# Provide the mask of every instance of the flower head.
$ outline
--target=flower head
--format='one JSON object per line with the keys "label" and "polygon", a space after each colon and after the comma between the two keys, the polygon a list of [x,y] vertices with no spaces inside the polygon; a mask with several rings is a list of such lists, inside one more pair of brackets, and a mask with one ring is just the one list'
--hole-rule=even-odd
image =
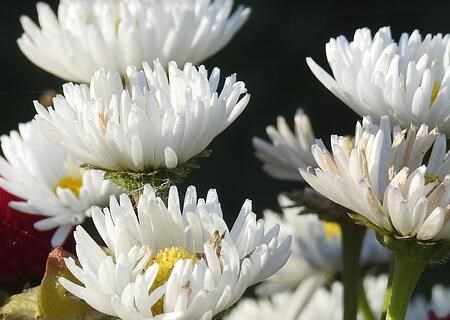
{"label": "flower head", "polygon": [[235,75],[226,78],[221,92],[216,92],[221,74],[218,69],[214,69],[209,78],[206,69],[202,66],[197,68],[188,63],[180,70],[173,61],[166,72],[159,61],[155,61],[153,70],[146,63],[142,72],[130,67],[127,72],[127,86],[124,90],[119,73],[100,70],[95,73],[90,86],[67,84],[63,86],[64,96],[59,96],[54,99],[54,108],[47,109],[36,102],[37,123],[47,135],[75,157],[90,165],[110,170],[140,172],[162,168],[172,169],[202,152],[215,137],[232,123],[244,109],[250,99],[243,82],[237,81]]}
{"label": "flower head", "polygon": [[111,198],[110,207],[103,210],[99,208],[93,209],[93,221],[107,248],[97,245],[80,225],[75,232],[79,267],[72,258],[65,261],[67,266],[82,285],[77,285],[64,279],[59,280],[67,290],[101,312],[124,319],[180,318],[185,319],[209,319],[228,308],[240,298],[247,287],[269,277],[283,266],[289,256],[290,238],[278,241],[279,225],[268,229],[262,220],[257,221],[256,216],[251,210],[251,201],[245,202],[232,229],[228,229],[223,219],[220,204],[215,190],[209,190],[206,200],[197,198],[195,187],[188,187],[185,197],[182,207],[176,187],[170,189],[167,208],[150,186],[146,186],[137,204],[137,214],[130,199],[124,193],[118,202],[115,197]]}
{"label": "flower head", "polygon": [[0,157],[0,186],[21,199],[9,202],[10,206],[21,212],[45,217],[34,224],[35,228],[42,231],[56,229],[51,242],[53,246],[61,245],[72,230],[74,226],[82,223],[89,214],[91,205],[102,205],[106,204],[111,194],[117,194],[121,191],[109,181],[103,179],[103,171],[85,171],[79,167],[80,163],[72,159],[58,146],[50,141],[38,131],[35,122],[24,123],[20,124],[18,131],[12,131],[10,135],[1,137],[1,147],[5,158]]}
{"label": "flower head", "polygon": [[[323,287],[318,288],[313,292],[311,292],[311,285],[302,284],[293,292],[287,291],[275,294],[269,299],[245,299],[241,301],[225,320],[261,319],[265,320],[278,319],[294,320],[315,319],[342,320],[343,316],[342,311],[343,285],[339,282],[333,282],[329,290]],[[377,277],[369,276],[364,279],[364,287],[367,293],[370,306],[376,315],[381,313],[383,305],[383,299],[388,279],[386,275],[381,275]],[[359,314],[357,319],[364,319],[363,315]],[[410,319],[423,319],[421,318],[407,318]]]}
{"label": "flower head", "polygon": [[[407,130],[401,130],[397,127],[392,131],[387,117],[382,117],[380,126],[373,124],[369,117],[365,117],[362,124],[357,123],[354,144],[347,137],[331,136],[332,155],[321,142],[313,146],[313,153],[319,168],[299,169],[305,180],[315,189],[331,200],[349,209],[369,222],[369,226],[384,234],[391,234],[401,238],[410,238],[422,241],[436,241],[442,239],[450,239],[449,209],[450,211],[450,178],[447,174],[450,167],[450,161],[446,152],[446,138],[435,129],[429,131],[427,126],[423,125],[418,128],[412,126]],[[424,159],[429,153],[428,162]]]}
{"label": "flower head", "polygon": [[[285,266],[277,273],[257,287],[257,294],[268,295],[277,292],[295,288],[306,279],[316,277],[321,278],[322,283],[342,271],[342,233],[338,223],[321,221],[316,214],[304,213],[304,207],[292,207],[296,204],[281,193],[277,199],[283,211],[281,216],[269,210],[264,211],[264,219],[269,226],[279,224],[281,228],[282,236],[291,236],[293,240],[291,256]],[[361,252],[360,265],[364,267],[389,261],[389,252],[378,243],[373,232],[369,231],[365,236]]]}
{"label": "flower head", "polygon": [[306,168],[316,164],[311,152],[311,147],[315,142],[315,137],[308,116],[304,113],[302,109],[298,109],[294,118],[295,126],[295,136],[291,131],[284,117],[279,116],[277,120],[277,128],[269,125],[266,129],[267,134],[271,140],[272,144],[256,137],[253,138],[253,144],[256,151],[256,157],[260,159],[263,163],[263,168],[270,176],[284,180],[301,180],[301,176],[298,173],[298,168]]}
{"label": "flower head", "polygon": [[171,59],[180,64],[191,62],[196,64],[214,54],[226,45],[246,21],[251,10],[240,5],[232,15],[233,0],[172,0],[168,1],[152,0],[60,0],[57,17],[48,4],[40,2],[37,6],[40,28],[30,18],[23,16],[20,20],[25,33],[17,40],[21,50],[32,62],[49,72],[69,81],[88,82],[97,69],[102,68],[116,71],[124,75],[128,65],[141,66],[144,61],[152,61],[158,57],[165,67]]}
{"label": "flower head", "polygon": [[390,27],[383,27],[372,37],[370,29],[365,28],[356,30],[353,40],[349,42],[344,36],[330,39],[326,46],[326,53],[333,77],[328,74],[310,58],[306,59],[309,67],[322,84],[354,111],[362,116],[369,115],[375,119],[383,115],[389,115],[393,121],[400,124],[404,128],[408,128],[411,123],[417,126],[425,124],[431,127],[438,127],[441,132],[450,133],[450,101],[449,97],[450,71],[450,62],[448,58],[450,47],[450,35],[439,34],[435,35],[428,34],[423,38],[417,29],[410,35],[403,33],[397,43],[392,39]]}

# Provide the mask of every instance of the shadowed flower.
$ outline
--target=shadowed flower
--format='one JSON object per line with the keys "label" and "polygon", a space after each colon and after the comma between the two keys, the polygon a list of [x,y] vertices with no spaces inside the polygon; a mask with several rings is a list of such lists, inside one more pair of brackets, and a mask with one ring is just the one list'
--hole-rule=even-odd
{"label": "shadowed flower", "polygon": [[33,63],[53,74],[66,80],[80,82],[88,82],[96,70],[100,68],[117,71],[124,76],[128,65],[141,66],[144,61],[151,62],[158,57],[164,67],[173,60],[180,64],[188,62],[196,64],[216,53],[226,45],[246,21],[251,10],[240,5],[232,15],[233,0],[68,0],[60,0],[57,17],[48,4],[40,2],[37,7],[40,28],[27,16],[20,17],[24,33],[18,40],[19,48]]}

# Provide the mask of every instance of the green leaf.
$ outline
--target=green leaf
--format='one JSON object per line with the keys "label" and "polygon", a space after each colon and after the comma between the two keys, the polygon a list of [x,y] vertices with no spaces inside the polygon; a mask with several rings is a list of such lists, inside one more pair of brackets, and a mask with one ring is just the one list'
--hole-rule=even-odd
{"label": "green leaf", "polygon": [[37,309],[37,298],[39,287],[34,287],[23,292],[23,293],[12,296],[9,300],[9,302],[0,309],[0,315],[1,319],[6,320],[33,320],[37,319],[38,314]]}

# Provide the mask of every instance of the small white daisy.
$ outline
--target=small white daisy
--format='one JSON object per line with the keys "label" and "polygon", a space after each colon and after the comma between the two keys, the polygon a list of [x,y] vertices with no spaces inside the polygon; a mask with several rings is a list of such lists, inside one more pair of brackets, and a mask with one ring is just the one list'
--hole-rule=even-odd
{"label": "small white daisy", "polygon": [[[306,279],[313,277],[321,278],[322,282],[342,271],[342,238],[340,226],[336,223],[320,221],[316,214],[302,214],[303,207],[291,207],[296,204],[281,193],[278,198],[279,204],[283,211],[282,216],[269,210],[264,211],[264,219],[267,225],[280,225],[283,236],[291,236],[293,240],[291,256],[285,266],[278,272],[257,287],[257,293],[261,295],[269,295],[276,292],[293,289]],[[379,244],[373,232],[369,230],[365,237],[362,248],[360,262],[361,268],[376,264],[389,262],[389,252]]]}
{"label": "small white daisy", "polygon": [[152,187],[146,185],[138,203],[136,213],[128,195],[121,194],[119,202],[112,196],[109,209],[92,208],[92,215],[95,225],[107,247],[103,248],[96,244],[81,226],[77,227],[75,235],[79,265],[72,259],[66,259],[66,265],[82,285],[77,285],[63,278],[59,280],[67,290],[101,312],[127,320],[136,319],[211,319],[235,303],[249,286],[265,279],[280,269],[286,262],[289,256],[291,239],[278,240],[279,226],[267,229],[263,221],[256,219],[256,215],[251,211],[251,201],[245,202],[232,229],[229,230],[223,219],[221,208],[215,189],[209,191],[206,200],[197,199],[195,187],[188,187],[185,197],[182,207],[176,187],[171,187],[167,207],[160,198],[156,197]]}
{"label": "small white daisy", "polygon": [[[370,118],[365,117],[362,124],[357,123],[354,143],[347,137],[331,136],[331,155],[321,141],[311,148],[319,168],[299,169],[305,180],[316,190],[328,198],[370,221],[370,226],[383,233],[393,234],[398,237],[406,237],[426,241],[431,240],[450,239],[450,226],[449,222],[450,200],[450,163],[446,149],[446,137],[435,129],[430,131],[425,124],[418,128],[411,126],[409,130],[401,130],[396,126],[392,132],[388,118],[383,116],[379,127],[371,122]],[[424,156],[430,152],[428,162],[424,166]]]}
{"label": "small white daisy", "polygon": [[362,116],[368,115],[376,119],[383,115],[388,115],[405,129],[411,124],[418,126],[425,124],[431,127],[438,127],[441,132],[450,133],[450,94],[449,90],[450,80],[450,35],[439,34],[435,35],[427,34],[423,39],[417,29],[410,35],[403,33],[397,43],[392,39],[390,27],[383,27],[372,37],[370,29],[365,28],[356,30],[353,40],[349,42],[343,35],[332,39],[326,44],[326,53],[333,77],[316,64],[311,58],[307,58],[307,63],[314,74],[323,85],[358,114]]}
{"label": "small white daisy", "polygon": [[39,230],[57,229],[50,243],[54,246],[62,244],[75,225],[81,224],[89,214],[90,207],[94,205],[106,205],[111,194],[118,194],[120,190],[109,181],[103,179],[103,172],[95,170],[85,171],[79,167],[80,163],[67,156],[58,146],[51,142],[37,130],[34,122],[19,124],[19,131],[12,131],[9,136],[1,136],[1,147],[5,158],[0,157],[0,186],[23,200],[10,202],[10,206],[22,212],[45,216],[33,226]]}
{"label": "small white daisy", "polygon": [[208,80],[208,73],[203,66],[197,68],[187,63],[182,70],[174,62],[170,62],[167,74],[159,61],[155,61],[153,70],[145,62],[143,72],[131,67],[127,71],[127,89],[123,88],[119,73],[99,70],[92,79],[90,88],[85,85],[66,84],[63,88],[65,95],[54,98],[54,108],[45,108],[36,102],[36,119],[40,127],[51,139],[59,144],[68,152],[85,163],[108,170],[141,172],[165,168],[172,169],[202,152],[216,136],[231,124],[245,108],[250,98],[243,82],[237,81],[235,74],[226,78],[221,91],[217,92],[220,76],[220,70],[215,67]]}
{"label": "small white daisy", "polygon": [[[340,282],[334,282],[329,290],[323,287],[318,289],[312,294],[308,285],[299,286],[295,292],[288,291],[275,294],[271,299],[263,299],[259,300],[251,299],[245,299],[241,301],[225,319],[228,320],[241,320],[252,319],[271,320],[275,319],[292,320],[309,320],[313,319],[342,320],[343,318],[342,307],[343,287]],[[381,275],[377,277],[369,276],[364,279],[364,285],[367,295],[367,299],[374,315],[379,319],[382,310],[385,291],[388,279],[386,275]],[[358,314],[358,320],[366,319],[362,314]]]}
{"label": "small white daisy", "polygon": [[191,62],[196,64],[216,53],[226,45],[246,21],[251,10],[240,5],[232,15],[233,0],[100,0],[60,0],[57,17],[48,4],[41,2],[37,4],[37,9],[40,27],[35,24],[29,17],[21,16],[21,23],[25,33],[18,40],[19,48],[35,64],[47,71],[66,80],[80,82],[88,82],[96,70],[100,68],[117,71],[124,75],[128,65],[141,66],[144,61],[151,62],[158,57],[165,67],[171,59],[180,64]]}
{"label": "small white daisy", "polygon": [[294,118],[295,128],[295,135],[290,129],[284,117],[279,116],[277,120],[277,128],[269,126],[265,129],[272,143],[267,142],[257,137],[253,137],[253,145],[256,150],[255,156],[263,162],[263,169],[271,176],[278,179],[298,181],[302,179],[298,172],[298,168],[305,168],[316,165],[314,158],[311,152],[311,147],[315,142],[315,136],[309,119],[302,109],[298,109]]}

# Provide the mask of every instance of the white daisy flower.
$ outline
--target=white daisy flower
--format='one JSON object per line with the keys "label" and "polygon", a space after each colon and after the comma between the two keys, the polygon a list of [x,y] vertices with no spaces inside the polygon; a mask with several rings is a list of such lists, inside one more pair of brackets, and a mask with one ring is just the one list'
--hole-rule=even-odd
{"label": "white daisy flower", "polygon": [[228,229],[223,219],[221,208],[215,189],[209,191],[206,200],[197,199],[195,187],[188,187],[182,208],[176,187],[171,187],[167,207],[160,198],[156,198],[152,188],[147,184],[137,206],[137,214],[128,195],[121,194],[119,202],[112,196],[109,209],[93,208],[92,213],[93,221],[107,248],[99,247],[81,226],[76,228],[75,235],[79,265],[72,259],[66,259],[67,267],[80,282],[81,286],[60,278],[61,284],[70,292],[101,312],[127,320],[136,319],[210,319],[235,303],[249,286],[265,279],[280,269],[288,259],[291,239],[278,240],[279,226],[267,229],[262,220],[257,221],[249,200],[245,202],[232,229]]}
{"label": "white daisy flower", "polygon": [[304,168],[317,165],[311,152],[311,147],[315,142],[315,136],[309,119],[302,109],[298,109],[294,118],[295,128],[295,135],[289,128],[284,117],[279,116],[277,120],[277,128],[269,125],[266,129],[267,134],[272,142],[270,143],[257,137],[253,137],[253,145],[256,150],[255,156],[263,162],[263,168],[267,174],[277,179],[298,181],[302,179],[298,172],[298,168]]}
{"label": "white daisy flower", "polygon": [[450,94],[449,90],[450,80],[450,36],[439,34],[435,35],[427,34],[423,39],[417,29],[410,35],[403,33],[397,43],[392,39],[390,27],[383,27],[372,38],[370,29],[365,28],[356,30],[353,40],[349,42],[344,36],[330,39],[326,46],[326,54],[333,76],[331,76],[319,66],[310,58],[306,59],[309,67],[322,84],[360,116],[369,115],[375,119],[383,115],[388,115],[397,123],[406,129],[411,123],[417,126],[425,123],[431,127],[437,127],[443,132],[450,134]]}
{"label": "white daisy flower", "polygon": [[[329,320],[343,320],[342,306],[343,292],[343,285],[339,282],[334,282],[329,290],[323,287],[311,294],[308,286],[301,286],[294,292],[287,291],[275,294],[269,299],[263,299],[259,300],[251,299],[245,299],[241,301],[225,319],[228,320],[240,320],[253,319],[270,320],[274,319],[293,320],[328,319]],[[364,279],[364,287],[366,291],[368,301],[373,313],[380,319],[380,315],[382,311],[384,296],[388,279],[386,275],[381,275],[377,277],[369,276]],[[358,320],[366,319],[362,314],[358,314]]]}
{"label": "white daisy flower", "polygon": [[436,285],[432,288],[430,301],[426,299],[422,296],[418,296],[414,297],[408,308],[407,318],[413,319],[426,320],[445,320],[450,319],[450,288],[446,288],[441,285]]}
{"label": "white daisy flower", "polygon": [[56,145],[52,143],[38,131],[34,122],[19,124],[19,130],[10,132],[10,136],[1,136],[1,147],[5,158],[0,157],[0,187],[24,200],[10,202],[10,206],[21,212],[45,216],[42,220],[38,221],[34,226],[37,230],[45,230],[56,229],[51,241],[52,246],[57,246],[63,243],[75,225],[81,224],[89,214],[90,207],[94,205],[106,205],[111,194],[118,194],[120,190],[109,181],[103,179],[103,172],[95,170],[85,171],[79,167],[80,163],[74,160],[67,155]]}
{"label": "white daisy flower", "polygon": [[251,10],[240,5],[232,15],[233,0],[173,0],[167,1],[152,0],[60,0],[57,17],[48,4],[40,2],[37,7],[40,28],[29,17],[21,16],[21,23],[25,33],[18,40],[18,44],[23,53],[35,64],[47,71],[66,80],[80,82],[88,82],[96,70],[100,68],[117,71],[124,75],[128,65],[141,66],[144,61],[152,61],[158,57],[165,67],[171,59],[180,64],[191,62],[196,64],[216,53],[226,45],[246,21]]}
{"label": "white daisy flower", "polygon": [[[293,240],[291,256],[285,266],[278,272],[257,287],[257,293],[261,295],[269,295],[281,291],[293,289],[306,279],[314,277],[322,279],[322,283],[330,277],[342,271],[342,238],[340,226],[336,223],[320,221],[316,214],[302,214],[303,207],[291,207],[296,204],[281,193],[278,198],[280,206],[283,210],[282,216],[269,210],[264,211],[264,219],[267,225],[280,225],[283,236],[291,236]],[[376,264],[389,262],[389,252],[379,244],[373,232],[369,230],[365,236],[361,253],[360,262],[361,268]]]}
{"label": "white daisy flower", "polygon": [[245,108],[250,98],[243,82],[236,80],[236,75],[227,77],[221,91],[217,92],[220,76],[220,70],[215,67],[208,80],[208,73],[203,66],[197,68],[187,63],[182,70],[174,62],[170,62],[167,75],[160,62],[155,61],[153,70],[145,63],[142,72],[131,66],[127,72],[128,87],[124,90],[119,73],[99,70],[92,79],[90,88],[85,85],[66,84],[63,88],[64,96],[59,96],[54,99],[54,108],[47,109],[36,102],[36,120],[43,131],[68,152],[85,163],[108,170],[139,172],[161,168],[172,169],[202,152],[216,136],[231,124]]}
{"label": "white daisy flower", "polygon": [[[425,124],[418,128],[413,126],[408,130],[401,130],[396,126],[391,134],[389,119],[384,116],[381,120],[380,126],[374,125],[368,117],[364,118],[362,125],[357,122],[354,145],[347,137],[331,136],[332,155],[321,142],[313,146],[312,150],[319,168],[299,169],[305,180],[316,190],[331,200],[368,219],[372,226],[381,232],[424,241],[434,241],[450,238],[449,210],[450,196],[450,178],[447,174],[450,170],[450,162],[446,152],[446,137],[435,129],[430,131]],[[430,152],[427,165],[423,165],[425,155]]]}

